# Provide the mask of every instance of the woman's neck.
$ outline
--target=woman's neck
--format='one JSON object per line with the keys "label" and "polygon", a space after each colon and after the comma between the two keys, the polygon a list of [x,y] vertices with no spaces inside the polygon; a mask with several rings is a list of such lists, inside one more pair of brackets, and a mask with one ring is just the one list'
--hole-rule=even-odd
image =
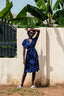
{"label": "woman's neck", "polygon": [[32,37],[29,37],[29,39],[32,39]]}

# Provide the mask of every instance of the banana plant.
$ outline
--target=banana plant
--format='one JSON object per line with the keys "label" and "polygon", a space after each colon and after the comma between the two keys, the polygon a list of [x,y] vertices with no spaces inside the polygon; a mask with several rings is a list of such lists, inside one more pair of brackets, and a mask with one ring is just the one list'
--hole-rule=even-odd
{"label": "banana plant", "polygon": [[[28,12],[33,16],[35,16],[30,18],[31,21],[33,20],[35,22],[35,25],[41,25],[42,24],[43,26],[43,21],[47,20],[47,26],[50,26],[51,20],[50,18],[52,18],[51,14],[52,15],[53,14],[51,6],[50,0],[46,1],[48,0],[34,0],[37,6],[38,7],[35,7],[31,5],[27,4],[28,5],[24,7],[18,14],[14,20],[11,20],[11,21],[16,23],[18,21],[19,23],[20,19],[19,18],[23,19],[22,18],[24,17],[23,21],[25,18],[26,21],[25,22],[26,24],[30,21],[26,20],[27,18],[26,19],[27,13]],[[36,20],[40,23],[37,23],[35,19],[38,19]],[[31,23],[32,27],[33,25],[32,21]],[[28,18],[29,18],[29,17],[28,16]],[[34,19],[34,17],[35,17],[35,18]],[[22,24],[21,23],[21,25],[22,25]],[[29,24],[29,26],[30,26],[30,25]],[[32,20],[31,20],[31,19],[32,19]]]}
{"label": "banana plant", "polygon": [[53,16],[53,19],[55,19],[57,24],[58,24],[58,25],[63,27],[64,25],[64,0],[57,0],[55,4],[53,9],[56,10],[58,9],[59,10],[55,12]]}
{"label": "banana plant", "polygon": [[[63,0],[57,0],[57,1],[52,9],[52,0],[34,0],[37,6],[37,7],[27,4],[17,15],[16,18],[13,18],[12,14],[10,10],[11,9],[13,5],[12,2],[10,4],[9,0],[6,0],[6,6],[0,13],[0,17],[6,18],[9,14],[9,17],[10,15],[9,22],[11,21],[13,24],[17,24],[18,28],[20,25],[20,27],[24,26],[25,27],[29,26],[28,27],[43,26],[49,26],[47,27],[53,26],[54,23],[56,23],[62,26],[63,25],[64,27],[64,4]],[[31,17],[27,17],[27,12],[28,12],[33,16]],[[47,23],[48,24],[43,24],[43,20],[44,22],[46,19]],[[56,10],[56,11],[54,14],[53,11]],[[51,21],[54,19],[54,22]],[[62,5],[62,9],[61,7]]]}
{"label": "banana plant", "polygon": [[43,12],[47,15],[47,19],[46,19],[48,27],[49,25],[50,27],[52,15],[53,14],[52,5],[52,0],[34,0],[38,8],[39,7],[42,11],[43,9]]}
{"label": "banana plant", "polygon": [[[15,19],[11,19],[10,21],[12,21],[13,25],[15,23],[16,25],[16,23],[20,25],[21,26],[23,26],[23,24],[26,26],[32,27],[39,26],[42,22],[44,20],[47,18],[46,14],[44,14],[42,10],[38,8],[31,5],[27,4],[28,5],[24,7],[18,14]],[[30,14],[34,16],[32,17],[27,17],[27,12],[32,13]],[[39,20],[39,18],[40,18],[40,19]]]}

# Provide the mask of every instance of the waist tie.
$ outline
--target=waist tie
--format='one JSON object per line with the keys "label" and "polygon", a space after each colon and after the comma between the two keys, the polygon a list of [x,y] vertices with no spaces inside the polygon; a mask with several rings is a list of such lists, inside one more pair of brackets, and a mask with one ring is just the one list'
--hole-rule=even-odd
{"label": "waist tie", "polygon": [[36,49],[34,48],[28,48],[27,51],[32,49]]}

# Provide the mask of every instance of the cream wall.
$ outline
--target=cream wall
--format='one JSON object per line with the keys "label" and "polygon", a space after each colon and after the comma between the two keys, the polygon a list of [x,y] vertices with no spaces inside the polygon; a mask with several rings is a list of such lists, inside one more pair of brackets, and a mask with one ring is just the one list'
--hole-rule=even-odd
{"label": "cream wall", "polygon": [[[40,30],[40,35],[37,42],[35,47],[38,53],[39,59],[39,64],[40,70],[37,72],[36,73],[35,84],[41,84],[45,86],[45,85],[49,84],[62,83],[64,82],[64,69],[63,71],[64,67],[64,28],[51,28],[41,27],[39,28]],[[27,33],[24,28],[17,28],[17,56],[14,58],[0,58],[0,84],[20,84],[21,82],[22,77],[24,69],[23,58],[23,53],[22,55],[23,50],[23,46],[21,45],[23,40],[26,38],[28,38],[28,35],[25,33]],[[31,84],[32,74],[33,73],[27,73],[27,74],[24,84]],[[26,50],[27,52],[27,49]]]}
{"label": "cream wall", "polygon": [[47,69],[48,77],[50,84],[64,83],[64,28],[47,28],[46,33],[48,34],[46,35],[47,41],[47,62],[48,68],[47,66],[48,71]]}

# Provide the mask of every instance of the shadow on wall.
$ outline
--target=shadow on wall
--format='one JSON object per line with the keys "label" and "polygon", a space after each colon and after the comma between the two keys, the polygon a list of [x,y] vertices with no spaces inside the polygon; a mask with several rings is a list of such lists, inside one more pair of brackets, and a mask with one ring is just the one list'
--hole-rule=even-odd
{"label": "shadow on wall", "polygon": [[43,56],[43,51],[41,49],[41,55],[38,56],[39,60],[39,69],[41,69],[37,72],[36,76],[35,80],[36,78],[35,83],[35,84],[37,87],[46,86],[45,81],[46,83],[45,78],[46,78],[44,74],[44,66],[46,65],[45,61],[46,63],[46,56]]}
{"label": "shadow on wall", "polygon": [[61,38],[60,32],[59,32],[58,28],[54,28],[55,30],[55,32],[57,36],[57,40],[63,51],[64,51],[64,46],[63,42]]}
{"label": "shadow on wall", "polygon": [[[38,86],[48,86],[50,84],[50,72],[53,71],[53,68],[50,66],[50,39],[49,39],[49,35],[46,29],[46,55],[43,54],[43,49],[41,48],[41,55],[39,55],[40,60],[39,60],[40,61],[39,63],[40,63],[40,73],[38,71],[37,76],[40,75],[40,79],[38,81],[37,80],[35,84],[36,84],[36,87],[38,85]],[[41,81],[39,82],[39,81]],[[42,43],[42,42],[41,42]],[[43,44],[42,45],[43,45]]]}
{"label": "shadow on wall", "polygon": [[50,42],[49,35],[47,29],[46,30],[46,85],[50,85],[50,72],[53,71],[53,67],[51,66],[50,65],[50,51],[51,53],[50,48]]}
{"label": "shadow on wall", "polygon": [[46,56],[43,55],[43,51],[41,49],[41,82],[44,87],[46,84],[46,77],[45,75],[46,71],[45,73],[46,61]]}

